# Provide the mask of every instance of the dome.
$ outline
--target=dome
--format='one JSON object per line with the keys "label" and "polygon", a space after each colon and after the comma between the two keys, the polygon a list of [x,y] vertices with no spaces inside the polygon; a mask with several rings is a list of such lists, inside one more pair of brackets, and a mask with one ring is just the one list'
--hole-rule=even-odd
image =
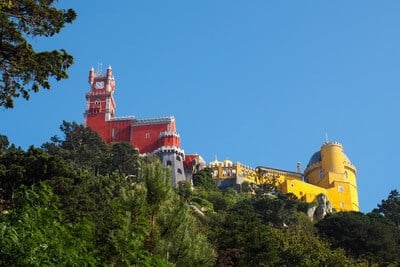
{"label": "dome", "polygon": [[223,163],[217,160],[217,156],[215,156],[215,160],[211,162],[210,161],[210,165],[215,166],[219,166]]}
{"label": "dome", "polygon": [[[314,153],[310,159],[307,166],[309,166],[316,163],[321,162],[321,151],[318,151]],[[343,152],[342,151],[343,158],[344,156],[345,161],[351,164],[350,160],[349,159],[345,153]]]}
{"label": "dome", "polygon": [[321,153],[322,152],[318,151],[314,153],[310,159],[307,166],[309,166],[315,163],[317,163],[321,161]]}
{"label": "dome", "polygon": [[233,162],[227,159],[225,161],[224,159],[224,163],[223,161],[224,165],[228,166],[232,166],[233,164]]}

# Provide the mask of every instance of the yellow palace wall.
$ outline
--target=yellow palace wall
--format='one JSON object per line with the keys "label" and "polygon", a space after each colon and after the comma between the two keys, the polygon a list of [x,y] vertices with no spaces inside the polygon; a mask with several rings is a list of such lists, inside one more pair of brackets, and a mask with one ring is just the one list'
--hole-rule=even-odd
{"label": "yellow palace wall", "polygon": [[237,164],[227,160],[222,162],[216,160],[207,165],[213,170],[213,178],[219,181],[230,181],[236,185],[246,182],[259,185],[265,183],[274,183],[279,191],[283,193],[292,193],[300,199],[309,203],[315,201],[318,194],[325,194],[333,207],[336,211],[359,211],[358,196],[356,181],[356,168],[351,163],[343,152],[343,146],[336,142],[326,142],[321,146],[321,150],[314,154],[303,174],[299,172],[294,172],[265,167],[258,167],[255,169],[237,162]]}

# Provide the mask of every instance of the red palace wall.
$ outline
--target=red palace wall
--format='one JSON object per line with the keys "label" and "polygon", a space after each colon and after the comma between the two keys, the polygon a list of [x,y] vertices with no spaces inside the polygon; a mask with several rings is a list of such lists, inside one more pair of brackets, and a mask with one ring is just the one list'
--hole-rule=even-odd
{"label": "red palace wall", "polygon": [[104,114],[97,114],[95,115],[87,115],[86,124],[86,126],[90,127],[93,130],[100,135],[105,142],[107,142],[108,138],[107,124],[105,121]]}
{"label": "red palace wall", "polygon": [[158,148],[158,141],[160,133],[168,130],[168,123],[161,124],[155,124],[133,125],[131,135],[132,144],[137,148],[138,148],[140,153],[148,153],[152,152]]}
{"label": "red palace wall", "polygon": [[130,142],[131,129],[131,125],[133,120],[114,120],[108,122],[107,132],[108,140],[107,142],[121,142],[125,141],[126,142]]}

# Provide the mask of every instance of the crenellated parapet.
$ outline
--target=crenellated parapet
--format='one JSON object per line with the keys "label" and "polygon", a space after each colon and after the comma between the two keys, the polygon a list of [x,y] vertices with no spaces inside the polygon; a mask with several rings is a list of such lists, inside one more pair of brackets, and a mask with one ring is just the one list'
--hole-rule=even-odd
{"label": "crenellated parapet", "polygon": [[334,141],[328,141],[324,142],[321,146],[321,149],[326,146],[337,146],[341,148],[342,150],[343,148],[343,147],[341,143]]}
{"label": "crenellated parapet", "polygon": [[120,116],[118,117],[114,117],[113,120],[118,121],[122,121],[127,120],[131,121],[136,119],[135,116]]}
{"label": "crenellated parapet", "polygon": [[174,153],[183,157],[184,157],[185,153],[183,152],[185,151],[180,148],[175,146],[162,146],[153,151],[154,154],[170,153]]}
{"label": "crenellated parapet", "polygon": [[159,134],[158,146],[160,147],[167,146],[173,146],[180,147],[180,137],[178,133],[170,131],[164,131]]}
{"label": "crenellated parapet", "polygon": [[167,116],[169,117],[164,117],[146,118],[136,119],[134,123],[134,124],[139,125],[157,124],[164,123],[170,123],[174,121],[175,120],[173,116]]}
{"label": "crenellated parapet", "polygon": [[245,182],[255,183],[255,173],[256,173],[255,169],[249,166],[242,164],[239,162],[234,163],[229,160],[222,161],[222,162],[215,160],[207,164],[208,168],[212,169],[213,173],[213,178],[217,180],[228,180],[226,179],[234,180],[236,185]]}
{"label": "crenellated parapet", "polygon": [[165,132],[161,132],[159,135],[159,139],[161,139],[165,137],[173,137],[180,138],[180,136],[177,132],[167,131],[163,131]]}

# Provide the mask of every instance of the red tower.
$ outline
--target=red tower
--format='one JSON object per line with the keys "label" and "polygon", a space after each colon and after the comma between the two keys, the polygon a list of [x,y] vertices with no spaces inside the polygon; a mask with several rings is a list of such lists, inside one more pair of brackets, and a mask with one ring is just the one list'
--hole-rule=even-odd
{"label": "red tower", "polygon": [[89,78],[90,90],[86,95],[87,104],[85,114],[84,113],[86,126],[91,128],[101,136],[104,141],[108,143],[125,141],[130,143],[139,150],[140,153],[145,154],[151,153],[159,155],[164,164],[171,167],[172,171],[173,184],[176,185],[178,181],[185,180],[183,167],[184,153],[180,146],[180,137],[176,130],[175,117],[163,117],[138,119],[133,116],[119,117],[115,116],[116,105],[114,100],[115,82],[111,67],[109,67],[105,74],[99,72],[95,72],[93,68],[89,71]]}
{"label": "red tower", "polygon": [[114,113],[116,107],[114,99],[113,94],[115,90],[115,80],[113,76],[111,67],[109,67],[105,75],[102,75],[102,73],[95,73],[93,68],[90,70],[89,75],[90,92],[86,94],[87,104],[85,116],[86,125],[90,127],[96,131],[106,142],[110,142],[109,135],[107,130],[107,126],[108,122],[114,119]]}

